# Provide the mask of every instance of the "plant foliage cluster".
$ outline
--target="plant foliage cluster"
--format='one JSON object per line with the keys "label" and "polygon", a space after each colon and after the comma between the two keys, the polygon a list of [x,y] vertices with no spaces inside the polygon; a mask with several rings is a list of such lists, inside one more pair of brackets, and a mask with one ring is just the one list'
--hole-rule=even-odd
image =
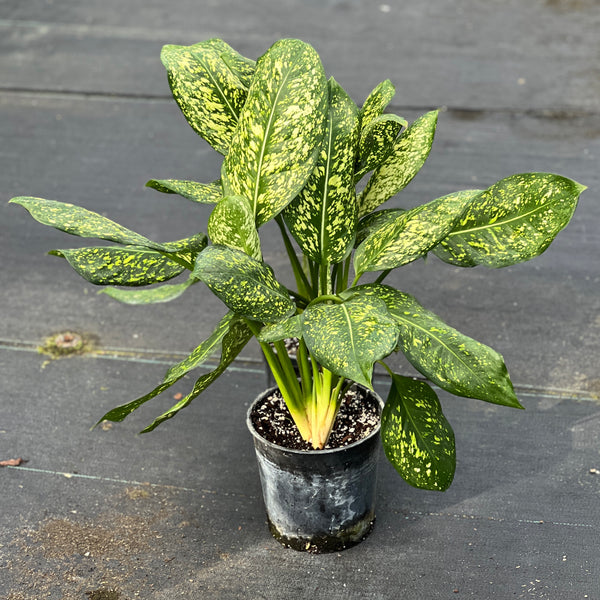
{"label": "plant foliage cluster", "polygon": [[[69,204],[29,197],[13,198],[40,222],[74,235],[108,241],[111,245],[56,250],[77,272],[113,298],[134,305],[175,299],[197,282],[203,282],[229,309],[210,335],[188,357],[168,370],[161,385],[142,397],[110,411],[102,418],[117,422],[217,354],[218,364],[198,378],[189,394],[143,430],[150,431],[188,405],[226,369],[253,336],[257,338],[301,435],[319,449],[325,445],[344,391],[355,382],[371,389],[374,363],[381,363],[390,373],[392,385],[382,417],[382,439],[387,457],[406,481],[417,487],[444,490],[451,484],[455,468],[455,438],[431,384],[392,373],[383,360],[399,350],[428,381],[453,394],[512,407],[520,407],[502,357],[491,348],[454,330],[410,295],[382,283],[390,271],[431,254],[455,267],[501,267],[527,260],[543,252],[572,216],[584,185],[550,173],[519,173],[484,189],[460,190],[411,209],[380,209],[415,177],[430,153],[439,111],[428,112],[412,123],[385,111],[396,90],[388,79],[377,86],[359,108],[338,83],[327,76],[313,47],[294,39],[279,40],[256,62],[242,56],[221,40],[213,39],[190,46],[164,46],[161,56],[175,100],[192,128],[223,157],[220,179],[209,183],[175,180],[150,180],[147,185],[161,192],[180,195],[192,201],[213,206],[206,232],[173,242],[156,243],[94,212]],[[279,227],[296,283],[295,289],[285,288],[262,258],[260,227],[273,219]],[[285,350],[284,338],[298,337],[297,374]],[[186,271],[188,278],[179,283],[165,283]],[[367,273],[376,273],[368,284],[360,281]]]}

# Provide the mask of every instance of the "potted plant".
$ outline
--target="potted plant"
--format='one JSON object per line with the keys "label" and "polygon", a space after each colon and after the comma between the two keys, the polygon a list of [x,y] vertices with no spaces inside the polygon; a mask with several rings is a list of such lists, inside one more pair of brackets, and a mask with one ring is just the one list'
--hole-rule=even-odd
{"label": "potted plant", "polygon": [[[213,206],[206,233],[171,242],[155,242],[87,209],[32,197],[12,198],[38,221],[74,235],[109,241],[115,245],[53,250],[91,283],[106,286],[102,291],[123,303],[142,304],[172,300],[201,281],[229,308],[212,333],[188,357],[169,369],[160,385],[142,397],[109,411],[101,420],[120,421],[218,352],[218,365],[198,378],[189,394],[142,431],[149,432],[187,406],[225,371],[253,336],[258,340],[277,386],[259,397],[249,412],[248,423],[254,437],[272,532],[283,542],[299,549],[332,550],[357,542],[367,534],[374,519],[373,499],[379,427],[385,454],[403,478],[415,487],[444,491],[451,484],[455,469],[455,438],[430,382],[452,394],[521,409],[502,357],[495,350],[456,331],[408,294],[383,283],[390,271],[431,254],[454,266],[498,268],[528,260],[543,252],[571,217],[584,186],[557,174],[528,172],[505,178],[488,188],[457,191],[410,209],[380,209],[413,179],[430,153],[439,111],[430,111],[409,125],[402,117],[384,112],[395,91],[391,81],[383,81],[359,108],[333,78],[327,79],[317,52],[301,40],[278,40],[257,62],[245,58],[221,40],[213,39],[189,47],[165,45],[161,55],[174,97],[190,125],[223,157],[220,179],[209,183],[175,180],[150,180],[148,187]],[[273,219],[279,227],[296,287],[285,287],[262,258],[259,228]],[[357,409],[376,419],[359,433],[331,443],[341,418],[349,420]],[[384,360],[399,350],[424,378],[413,378],[394,373]],[[376,362],[390,374],[391,386],[385,407],[371,386]],[[297,338],[296,368],[292,363],[283,340]],[[186,271],[189,277],[180,283],[164,283]],[[287,434],[275,426],[280,422],[288,426]],[[297,440],[281,442],[280,436],[289,435]]]}

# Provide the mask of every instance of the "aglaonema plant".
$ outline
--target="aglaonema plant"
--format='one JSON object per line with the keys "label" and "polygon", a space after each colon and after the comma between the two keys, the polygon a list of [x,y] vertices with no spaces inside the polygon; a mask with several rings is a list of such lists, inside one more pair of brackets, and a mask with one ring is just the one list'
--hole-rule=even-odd
{"label": "aglaonema plant", "polygon": [[[200,280],[229,308],[212,333],[188,357],[169,369],[160,385],[142,397],[109,411],[101,420],[120,421],[218,353],[217,365],[199,377],[188,395],[142,430],[146,433],[177,414],[222,374],[253,336],[258,340],[277,384],[302,437],[316,448],[324,448],[346,389],[356,383],[371,389],[374,364],[379,363],[391,376],[391,388],[382,416],[382,440],[387,457],[408,484],[441,491],[449,487],[455,472],[455,438],[431,383],[452,394],[521,409],[502,357],[491,348],[454,330],[410,295],[383,283],[390,271],[431,254],[454,266],[499,268],[528,260],[542,253],[571,218],[584,186],[559,175],[542,172],[517,174],[501,180],[488,188],[457,191],[410,209],[379,209],[413,179],[430,153],[439,111],[428,112],[409,125],[404,118],[384,112],[395,92],[388,79],[376,87],[360,109],[333,78],[327,79],[317,52],[307,44],[290,38],[278,41],[256,62],[246,59],[221,40],[213,39],[190,46],[165,46],[161,55],[175,99],[192,128],[224,157],[219,180],[207,183],[176,180],[150,180],[147,186],[213,207],[206,231],[178,241],[159,244],[82,207],[31,197],[13,198],[38,221],[77,236],[95,238],[117,244],[51,251],[67,260],[78,273],[113,298],[135,305],[173,300]],[[260,227],[273,219],[279,227],[296,288],[284,287],[261,255]],[[424,378],[413,378],[394,373],[384,360],[399,350]],[[297,372],[289,357],[283,340],[298,338]],[[180,283],[163,283],[187,271],[188,278]]]}

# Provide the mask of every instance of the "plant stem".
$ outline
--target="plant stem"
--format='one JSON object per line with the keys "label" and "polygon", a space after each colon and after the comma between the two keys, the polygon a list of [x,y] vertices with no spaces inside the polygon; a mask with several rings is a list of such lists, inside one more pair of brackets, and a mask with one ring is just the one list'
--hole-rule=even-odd
{"label": "plant stem", "polygon": [[379,284],[388,276],[391,271],[391,269],[386,269],[388,270],[383,271],[376,279],[374,283]]}
{"label": "plant stem", "polygon": [[292,243],[286,229],[281,215],[278,215],[275,220],[279,227],[294,275],[299,293],[306,297],[310,297],[310,292],[311,286],[299,261]]}

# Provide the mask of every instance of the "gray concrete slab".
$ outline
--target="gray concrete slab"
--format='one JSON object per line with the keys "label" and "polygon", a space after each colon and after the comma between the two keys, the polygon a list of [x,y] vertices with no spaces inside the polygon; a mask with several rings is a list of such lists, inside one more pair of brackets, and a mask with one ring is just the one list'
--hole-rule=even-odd
{"label": "gray concrete slab", "polygon": [[[379,2],[351,0],[252,2],[125,0],[81,3],[74,0],[5,0],[0,6],[0,145],[1,149],[0,268],[0,458],[28,458],[21,468],[0,468],[0,599],[13,600],[98,598],[99,591],[113,589],[120,600],[187,598],[485,598],[600,598],[598,546],[600,479],[599,345],[600,341],[600,210],[598,202],[600,141],[598,58],[600,7],[592,0]],[[124,307],[100,295],[47,250],[78,245],[78,240],[35,224],[21,208],[4,204],[12,195],[36,195],[82,204],[157,240],[176,239],[205,228],[208,210],[142,187],[147,179],[169,177],[210,181],[219,175],[219,158],[189,129],[170,96],[158,53],[163,43],[191,43],[213,36],[223,37],[243,53],[255,57],[280,36],[302,37],[317,46],[326,67],[359,102],[380,80],[389,77],[398,85],[393,107],[411,120],[433,106],[446,106],[428,165],[392,205],[409,207],[461,188],[484,187],[516,171],[557,171],[588,185],[573,221],[544,255],[529,263],[497,271],[453,269],[432,258],[399,271],[390,279],[456,327],[503,352],[525,412],[441,395],[444,410],[456,430],[459,462],[455,484],[443,495],[410,489],[382,460],[376,529],[365,543],[344,553],[315,557],[284,550],[268,536],[250,439],[243,424],[246,406],[265,384],[256,346],[249,346],[231,371],[181,415],[146,436],[134,435],[193,383],[188,377],[122,424],[89,432],[89,428],[108,408],[142,394],[159,382],[168,365],[197,345],[223,312],[221,304],[198,285],[175,303],[142,308]],[[68,328],[89,334],[97,346],[86,356],[49,362],[35,351],[46,335]],[[267,236],[264,254],[282,278],[283,256],[279,244]]]}

